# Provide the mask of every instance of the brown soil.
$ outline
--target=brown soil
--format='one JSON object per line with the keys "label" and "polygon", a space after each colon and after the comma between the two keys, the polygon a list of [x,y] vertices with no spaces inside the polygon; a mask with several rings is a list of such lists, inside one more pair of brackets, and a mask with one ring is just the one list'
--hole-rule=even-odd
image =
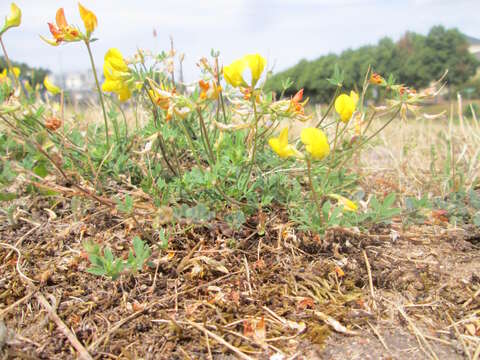
{"label": "brown soil", "polygon": [[[134,276],[126,274],[114,281],[86,273],[88,265],[81,243],[87,239],[110,245],[116,255],[126,256],[134,235],[142,235],[137,224],[124,220],[109,209],[95,204],[85,204],[83,216],[77,219],[70,212],[68,199],[61,200],[53,207],[40,197],[28,205],[20,204],[16,215],[18,224],[14,228],[4,219],[0,225],[0,319],[0,346],[2,359],[65,359],[77,357],[80,345],[94,359],[176,359],[231,358],[276,359],[457,359],[478,357],[480,349],[480,257],[479,234],[471,230],[452,228],[442,223],[403,228],[400,224],[372,228],[367,234],[345,229],[331,229],[322,237],[296,231],[279,212],[273,219],[264,219],[263,213],[251,218],[240,232],[233,232],[219,219],[206,224],[178,227],[170,242],[169,252],[157,248],[152,240],[152,265]],[[146,216],[138,218],[143,231],[150,231],[151,220]],[[265,224],[265,235],[257,235],[258,223]],[[69,330],[74,337],[66,338]]]}

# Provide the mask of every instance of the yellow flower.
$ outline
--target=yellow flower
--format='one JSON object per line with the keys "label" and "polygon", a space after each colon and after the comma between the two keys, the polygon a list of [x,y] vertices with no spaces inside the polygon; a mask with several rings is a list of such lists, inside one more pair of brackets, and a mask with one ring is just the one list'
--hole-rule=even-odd
{"label": "yellow flower", "polygon": [[6,79],[7,75],[7,70],[5,67],[1,73],[0,71],[0,80]]}
{"label": "yellow flower", "polygon": [[33,89],[29,81],[27,79],[24,83],[24,86],[26,90],[28,93],[32,93],[33,91]]}
{"label": "yellow flower", "polygon": [[0,33],[0,35],[2,34],[8,29],[12,27],[18,27],[21,23],[21,18],[22,14],[20,9],[15,3],[11,3],[10,12],[10,14],[5,18],[5,22],[3,27]]}
{"label": "yellow flower", "polygon": [[329,194],[328,196],[332,198],[337,200],[340,205],[343,205],[343,209],[346,211],[349,211],[356,212],[358,208],[358,205],[352,201],[340,195],[336,194]]}
{"label": "yellow flower", "polygon": [[102,90],[105,92],[113,92],[117,94],[120,101],[126,101],[132,96],[128,82],[132,77],[129,69],[120,51],[115,48],[110,48],[105,55],[103,69],[104,71],[105,81],[102,85]]}
{"label": "yellow flower", "polygon": [[294,146],[288,144],[288,129],[286,126],[280,133],[279,138],[270,138],[268,142],[273,151],[277,153],[281,158],[287,158],[293,156],[299,157],[300,158],[304,156],[296,150]]}
{"label": "yellow flower", "polygon": [[317,128],[310,127],[302,130],[301,135],[301,140],[306,146],[306,150],[312,157],[312,158],[320,160],[327,156],[330,152],[329,144],[326,136],[324,132]]}
{"label": "yellow flower", "polygon": [[336,112],[340,115],[341,120],[345,123],[349,121],[352,116],[354,112],[359,98],[356,92],[352,91],[351,90],[350,95],[344,94],[340,94],[335,101],[335,108]]}
{"label": "yellow flower", "polygon": [[248,86],[247,82],[243,79],[243,74],[247,66],[250,70],[251,76],[251,83],[250,85],[253,89],[260,78],[263,71],[266,65],[266,59],[259,54],[249,54],[240,59],[236,60],[229,65],[224,67],[223,71],[224,77],[227,82],[234,87],[244,87]]}
{"label": "yellow flower", "polygon": [[61,89],[57,86],[50,82],[47,76],[45,76],[43,83],[48,92],[49,92],[53,95],[59,94],[61,91]]}
{"label": "yellow flower", "polygon": [[13,66],[12,71],[14,75],[16,79],[17,78],[19,77],[21,72],[20,68],[16,67],[14,67]]}
{"label": "yellow flower", "polygon": [[78,4],[80,15],[80,16],[84,24],[85,28],[87,32],[86,34],[87,38],[89,38],[91,33],[94,31],[97,26],[97,19],[94,13],[84,7],[79,3]]}

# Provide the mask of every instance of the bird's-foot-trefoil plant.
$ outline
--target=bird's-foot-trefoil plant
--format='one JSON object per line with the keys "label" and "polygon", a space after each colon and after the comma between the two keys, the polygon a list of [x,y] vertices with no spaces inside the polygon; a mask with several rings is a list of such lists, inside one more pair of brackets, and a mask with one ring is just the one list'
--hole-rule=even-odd
{"label": "bird's-foot-trefoil plant", "polygon": [[[47,77],[43,79],[44,89],[22,82],[22,75],[10,65],[0,76],[0,120],[8,133],[0,134],[0,150],[5,161],[0,166],[0,184],[9,186],[19,174],[29,185],[29,191],[60,193],[87,198],[108,207],[124,218],[133,220],[138,233],[146,240],[153,240],[158,234],[147,232],[137,210],[151,209],[150,218],[158,218],[159,209],[173,209],[153,232],[166,234],[173,222],[204,223],[208,220],[189,219],[195,212],[179,211],[187,209],[201,209],[209,220],[222,213],[233,231],[238,231],[251,214],[267,211],[284,211],[295,221],[308,229],[320,232],[333,225],[359,226],[367,220],[377,219],[356,194],[357,178],[349,169],[361,151],[389,124],[418,111],[422,101],[437,94],[434,87],[417,92],[369,70],[364,81],[353,89],[343,89],[344,75],[337,66],[329,82],[332,86],[332,98],[323,114],[314,114],[302,89],[298,89],[293,97],[285,98],[268,90],[269,71],[266,59],[261,54],[248,54],[222,67],[218,52],[212,51],[209,57],[198,60],[201,79],[188,84],[175,74],[176,66],[182,66],[184,56],[173,49],[157,54],[139,48],[131,57],[124,56],[119,48],[109,48],[104,57],[102,85],[97,75],[91,49],[97,19],[93,12],[78,4],[85,30],[67,23],[63,9],[57,11],[55,24],[49,24],[52,39],[43,39],[52,46],[73,42],[84,42],[89,55],[103,116],[103,127],[96,121],[86,120],[84,114],[65,112],[68,94]],[[13,4],[0,33],[0,39],[11,29],[20,25],[21,11]],[[104,263],[96,258],[96,264],[112,274],[122,272],[122,262],[117,264],[108,251],[102,255],[110,262]],[[381,88],[388,100],[381,106],[369,105],[371,86]],[[119,190],[126,187],[130,190],[126,195],[119,194]],[[112,125],[114,137],[110,138],[109,124]],[[285,81],[285,89],[295,83]]]}

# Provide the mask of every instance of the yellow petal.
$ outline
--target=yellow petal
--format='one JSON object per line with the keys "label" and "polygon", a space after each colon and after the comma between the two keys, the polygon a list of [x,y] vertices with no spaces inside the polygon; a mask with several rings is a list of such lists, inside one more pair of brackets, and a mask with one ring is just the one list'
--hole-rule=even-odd
{"label": "yellow petal", "polygon": [[112,69],[113,70],[122,72],[126,72],[129,70],[127,65],[124,59],[122,54],[119,50],[115,48],[112,48],[107,51],[104,58],[106,64],[107,62],[108,64]]}
{"label": "yellow petal", "polygon": [[43,36],[40,35],[40,38],[48,44],[52,46],[57,46],[60,44],[54,39],[48,39]]}
{"label": "yellow petal", "polygon": [[[356,103],[352,97],[345,94],[340,94],[335,101],[335,108],[336,112],[340,115],[341,120],[344,122],[348,122],[350,119],[352,115],[355,110]],[[358,95],[356,98],[357,98],[358,101]]]}
{"label": "yellow petal", "polygon": [[33,92],[33,89],[29,81],[27,79],[24,84],[25,88],[29,94],[30,93]]}
{"label": "yellow petal", "polygon": [[61,92],[61,89],[57,86],[50,82],[47,76],[45,76],[44,81],[43,83],[48,92],[49,92],[54,95],[55,95]]}
{"label": "yellow petal", "polygon": [[283,158],[288,157],[288,154],[285,154],[284,148],[280,143],[280,142],[279,138],[270,138],[268,142],[273,151],[278,155]]}
{"label": "yellow petal", "polygon": [[7,76],[7,70],[5,67],[2,72],[0,74],[0,79],[5,79]]}
{"label": "yellow petal", "polygon": [[102,90],[105,92],[112,92],[116,91],[121,88],[121,82],[119,81],[107,79],[106,80],[102,85]]}
{"label": "yellow petal", "polygon": [[97,26],[97,19],[94,13],[84,7],[79,3],[78,4],[80,16],[84,24],[85,28],[87,32],[87,37],[94,31]]}
{"label": "yellow petal", "polygon": [[245,69],[248,65],[244,59],[240,59],[233,62],[229,66],[224,66],[223,73],[225,79],[227,83],[228,83],[234,87],[245,86],[247,85],[243,77],[243,73]]}
{"label": "yellow petal", "polygon": [[307,152],[312,156],[312,158],[320,160],[327,156],[330,153],[330,149],[326,135],[320,129],[311,127],[303,129],[301,133],[301,141],[305,144]]}
{"label": "yellow petal", "polygon": [[132,95],[130,89],[126,86],[125,86],[121,88],[117,93],[120,101],[123,102],[129,99],[131,96]]}
{"label": "yellow petal", "polygon": [[8,29],[12,27],[18,27],[21,23],[21,18],[22,14],[20,9],[15,3],[11,3],[10,12],[10,14],[6,17],[4,26],[2,30],[2,33]]}
{"label": "yellow petal", "polygon": [[302,158],[303,156],[296,148],[288,143],[288,129],[286,126],[281,132],[278,138],[270,138],[268,142],[270,146],[275,153],[282,158],[287,158],[293,156],[298,158]]}
{"label": "yellow petal", "polygon": [[21,72],[20,68],[16,67],[13,67],[12,70],[15,77],[17,78],[19,77]]}
{"label": "yellow petal", "polygon": [[254,87],[258,81],[261,76],[266,65],[266,61],[264,57],[263,57],[259,54],[252,54],[244,56],[244,59],[251,71],[251,75],[252,81],[251,86]]}
{"label": "yellow petal", "polygon": [[279,138],[279,142],[282,146],[286,146],[288,143],[288,127],[285,127],[280,133]]}
{"label": "yellow petal", "polygon": [[340,205],[343,205],[343,209],[347,211],[351,211],[353,212],[357,211],[358,207],[358,205],[352,201],[340,195],[336,194],[329,194],[328,196],[332,198],[337,200]]}
{"label": "yellow petal", "polygon": [[352,90],[350,93],[350,97],[354,103],[355,105],[356,106],[358,102],[359,98],[358,94],[354,91]]}

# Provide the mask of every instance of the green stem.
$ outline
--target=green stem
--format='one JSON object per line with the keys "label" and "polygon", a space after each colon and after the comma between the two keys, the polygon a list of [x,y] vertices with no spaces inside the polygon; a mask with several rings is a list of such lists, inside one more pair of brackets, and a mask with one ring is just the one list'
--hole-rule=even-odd
{"label": "green stem", "polygon": [[[164,159],[167,166],[173,174],[175,176],[176,176],[180,173],[180,169],[175,170],[175,169],[170,162],[167,156],[166,147],[166,145],[160,129],[158,129],[159,120],[158,117],[159,117],[157,109],[157,105],[151,95],[147,90],[147,95],[151,102],[152,106],[152,113],[154,118],[154,122],[158,131],[158,144],[160,148],[163,158]],[[147,81],[144,82],[149,85],[150,89],[153,91],[151,84]]]}
{"label": "green stem", "polygon": [[125,139],[126,141],[129,135],[128,130],[128,125],[125,113],[122,107],[120,102],[113,98],[112,99],[112,100],[118,108],[122,116],[124,124],[125,130]]}
{"label": "green stem", "polygon": [[0,42],[5,58],[7,65],[7,66],[9,69],[9,71],[13,76],[15,80],[16,86],[20,88],[21,90],[20,84],[18,79],[13,71],[13,67],[11,63],[7,53],[6,48],[4,45],[2,37],[0,35]]}
{"label": "green stem", "polygon": [[314,202],[316,206],[319,217],[320,220],[324,219],[323,218],[322,212],[318,196],[314,187],[312,178],[311,169],[311,162],[309,158],[307,156],[306,160],[307,166],[307,173],[309,181],[309,185],[311,189]]}
{"label": "green stem", "polygon": [[[217,101],[217,107],[219,106],[218,104],[220,104],[221,105],[224,121],[225,124],[227,121],[225,106],[223,95],[223,92],[220,87],[219,95]],[[215,61],[217,72],[217,85],[220,86],[220,76],[219,65],[218,56],[217,58],[216,56]]]}
{"label": "green stem", "polygon": [[337,96],[340,91],[340,87],[338,85],[337,87],[333,97],[332,98],[326,112],[320,120],[320,121],[314,126],[318,128],[323,122],[327,117],[333,107],[335,101]]}
{"label": "green stem", "polygon": [[102,109],[104,119],[107,147],[109,147],[109,136],[108,123],[107,116],[104,103],[103,95],[98,78],[94,61],[93,55],[91,49],[89,40],[84,40],[84,41],[87,48],[90,60],[93,73],[97,89],[99,95],[99,99]]}
{"label": "green stem", "polygon": [[[393,121],[396,117],[400,111],[401,107],[401,105],[399,105],[398,109],[389,120],[386,121],[384,125],[383,125],[370,136],[353,149],[349,156],[345,157],[342,162],[338,163],[340,164],[335,167],[342,167],[353,155],[356,151],[357,151],[367,143],[374,137],[377,135]],[[371,119],[373,120],[373,116]]]}
{"label": "green stem", "polygon": [[216,159],[213,152],[209,139],[207,131],[203,117],[201,113],[201,110],[197,107],[196,109],[199,116],[201,126],[203,135],[204,136],[207,147],[207,152],[208,152],[212,162],[212,166],[214,164]]}
{"label": "green stem", "polygon": [[244,191],[246,190],[253,168],[256,159],[257,141],[258,122],[258,118],[256,106],[256,98],[254,93],[254,89],[252,89],[252,104],[254,112],[254,121],[255,127],[254,125],[253,143],[254,141],[253,148],[252,158],[251,160],[247,174],[247,175],[244,186]]}

